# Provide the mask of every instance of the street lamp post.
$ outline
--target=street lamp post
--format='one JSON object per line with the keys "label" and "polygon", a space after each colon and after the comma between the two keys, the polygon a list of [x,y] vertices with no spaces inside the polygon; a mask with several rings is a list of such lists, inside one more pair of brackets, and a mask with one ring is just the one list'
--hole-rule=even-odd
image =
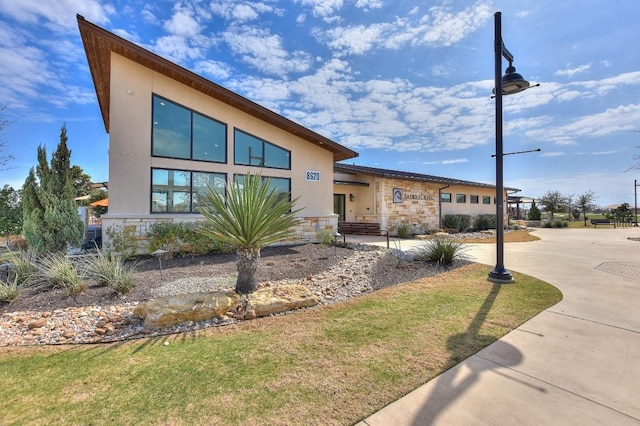
{"label": "street lamp post", "polygon": [[[496,138],[496,238],[497,253],[496,266],[488,275],[488,280],[495,283],[510,283],[514,281],[512,275],[504,266],[504,193],[503,170],[503,123],[502,96],[517,93],[527,89],[529,84],[516,70],[513,64],[514,58],[504,44],[501,33],[501,12],[496,12],[494,16],[495,34],[494,42],[495,60],[495,104]],[[502,73],[502,57],[508,60],[509,64],[503,78]]]}

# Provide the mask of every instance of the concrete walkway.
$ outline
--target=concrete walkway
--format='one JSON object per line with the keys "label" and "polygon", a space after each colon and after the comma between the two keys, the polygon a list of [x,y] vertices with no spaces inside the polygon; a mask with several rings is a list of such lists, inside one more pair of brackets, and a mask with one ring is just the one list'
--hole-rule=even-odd
{"label": "concrete walkway", "polygon": [[[546,310],[491,345],[402,398],[362,421],[357,426],[455,425],[640,425],[640,241],[631,241],[629,237],[640,238],[640,228],[604,229],[539,229],[535,231],[542,241],[505,244],[505,265],[508,270],[521,272],[551,283],[562,291],[564,297],[560,303]],[[495,265],[495,244],[473,244],[470,252],[477,262]],[[410,249],[414,242],[401,241],[402,250]]]}

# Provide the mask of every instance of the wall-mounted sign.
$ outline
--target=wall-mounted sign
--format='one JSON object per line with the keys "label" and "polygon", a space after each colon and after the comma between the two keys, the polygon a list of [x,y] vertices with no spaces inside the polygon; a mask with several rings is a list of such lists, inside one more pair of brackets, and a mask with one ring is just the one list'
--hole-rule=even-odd
{"label": "wall-mounted sign", "polygon": [[433,195],[427,195],[420,193],[413,193],[405,194],[402,189],[398,188],[394,188],[392,191],[393,197],[393,203],[401,203],[405,200],[423,200],[430,201],[434,200]]}
{"label": "wall-mounted sign", "polygon": [[308,181],[312,181],[319,182],[321,179],[321,173],[318,171],[313,171],[307,170],[306,173],[306,180]]}
{"label": "wall-mounted sign", "polygon": [[393,191],[393,203],[402,203],[404,198],[403,195],[403,190],[398,188],[394,188]]}

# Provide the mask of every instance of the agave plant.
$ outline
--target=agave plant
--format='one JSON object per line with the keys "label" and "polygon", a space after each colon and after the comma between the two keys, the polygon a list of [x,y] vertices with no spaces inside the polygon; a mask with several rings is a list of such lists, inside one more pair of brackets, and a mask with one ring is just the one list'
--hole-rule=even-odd
{"label": "agave plant", "polygon": [[293,210],[297,199],[291,200],[280,191],[272,188],[268,179],[264,179],[258,174],[247,174],[226,187],[227,197],[210,187],[206,188],[206,204],[201,207],[201,211],[207,220],[207,225],[199,231],[211,238],[228,244],[236,249],[238,277],[236,284],[236,293],[247,294],[257,290],[256,272],[262,247],[289,237],[293,232],[291,228],[300,222],[295,215],[301,210]]}

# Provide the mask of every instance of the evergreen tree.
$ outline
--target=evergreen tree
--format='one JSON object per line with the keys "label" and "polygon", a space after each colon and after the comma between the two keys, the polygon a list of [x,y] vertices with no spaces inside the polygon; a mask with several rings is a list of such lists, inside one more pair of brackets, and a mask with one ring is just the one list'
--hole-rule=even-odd
{"label": "evergreen tree", "polygon": [[20,234],[22,227],[22,212],[20,202],[20,191],[17,191],[9,185],[5,185],[0,191],[0,235],[5,238],[5,246],[9,248],[10,236],[13,235]]}
{"label": "evergreen tree", "polygon": [[66,125],[61,128],[60,141],[56,150],[53,154],[49,166],[45,147],[38,146],[38,164],[35,169],[31,169],[23,187],[23,232],[29,246],[45,251],[64,251],[68,244],[75,245],[81,242],[84,232],[84,224],[77,213],[74,183],[71,177],[70,157],[71,153],[67,146],[67,138]]}
{"label": "evergreen tree", "polygon": [[528,219],[531,220],[540,220],[541,218],[541,213],[539,209],[536,205],[535,200],[533,200],[532,203],[531,207],[528,214]]}

